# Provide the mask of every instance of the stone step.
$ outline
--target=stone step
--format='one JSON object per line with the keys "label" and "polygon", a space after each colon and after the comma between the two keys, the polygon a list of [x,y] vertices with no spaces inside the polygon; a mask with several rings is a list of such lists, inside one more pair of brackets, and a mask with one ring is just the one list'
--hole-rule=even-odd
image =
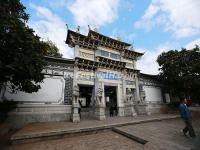
{"label": "stone step", "polygon": [[108,130],[113,128],[114,127],[119,127],[129,125],[145,123],[149,122],[166,120],[171,119],[179,118],[179,116],[169,116],[171,117],[167,117],[153,118],[136,121],[131,121],[119,123],[99,125],[91,126],[81,128],[75,128],[59,130],[53,131],[54,130],[44,132],[28,134],[19,135],[15,136],[15,133],[11,138],[11,144],[17,144],[34,142],[39,141],[47,140],[52,139],[56,139],[73,136],[75,135],[84,134],[95,132],[97,132],[101,130]]}
{"label": "stone step", "polygon": [[0,123],[0,147],[2,150],[7,148],[5,148],[5,147],[10,144],[10,139],[11,135],[15,133],[16,129],[13,128],[10,124],[4,123]]}
{"label": "stone step", "polygon": [[0,125],[0,136],[2,136],[8,134],[11,128],[11,126],[9,124],[3,123],[1,124]]}

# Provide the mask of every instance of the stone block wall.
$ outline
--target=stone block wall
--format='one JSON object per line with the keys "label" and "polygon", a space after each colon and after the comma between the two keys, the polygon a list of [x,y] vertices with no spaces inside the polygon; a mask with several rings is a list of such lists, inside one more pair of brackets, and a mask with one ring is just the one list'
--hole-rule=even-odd
{"label": "stone block wall", "polygon": [[71,105],[53,105],[49,104],[43,105],[33,104],[35,105],[23,104],[19,104],[16,109],[15,109],[8,114],[8,117],[6,121],[13,124],[15,127],[19,127],[29,123],[37,122],[41,122],[58,121],[63,121],[70,120],[71,111],[72,107]]}
{"label": "stone block wall", "polygon": [[168,108],[167,104],[161,103],[155,103],[151,102],[153,103],[148,103],[147,110],[150,114],[167,113],[168,112]]}

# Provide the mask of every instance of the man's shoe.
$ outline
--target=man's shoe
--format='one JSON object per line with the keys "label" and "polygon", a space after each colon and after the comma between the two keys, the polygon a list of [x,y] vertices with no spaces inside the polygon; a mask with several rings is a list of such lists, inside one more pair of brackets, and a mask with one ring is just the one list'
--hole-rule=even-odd
{"label": "man's shoe", "polygon": [[186,133],[186,131],[185,133],[183,129],[182,131],[184,136],[187,137],[188,137]]}

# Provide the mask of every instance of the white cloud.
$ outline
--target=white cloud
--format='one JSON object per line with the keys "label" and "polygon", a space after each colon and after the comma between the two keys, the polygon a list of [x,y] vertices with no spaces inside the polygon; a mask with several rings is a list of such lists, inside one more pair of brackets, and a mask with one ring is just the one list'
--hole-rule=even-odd
{"label": "white cloud", "polygon": [[159,73],[158,69],[159,67],[157,61],[156,63],[157,58],[162,52],[166,52],[172,49],[172,47],[169,43],[165,43],[160,45],[155,49],[157,50],[153,51],[147,51],[144,49],[137,49],[135,50],[141,52],[145,52],[145,53],[138,62],[137,67],[142,73],[151,74],[155,75]]}
{"label": "white cloud", "polygon": [[[143,49],[139,48],[135,50],[141,52],[145,52],[145,53],[138,62],[137,67],[143,73],[149,74],[153,74],[155,75],[159,73],[158,67],[159,68],[157,61],[156,63],[157,58],[162,52],[166,52],[170,50],[175,50],[173,49],[181,50],[181,49],[180,45],[176,43],[171,43],[167,42],[162,44],[161,44],[153,51],[148,51],[145,49]],[[186,49],[191,49],[195,47],[195,45],[199,45],[200,47],[200,38],[199,38],[195,40],[190,42],[187,44],[185,46]]]}
{"label": "white cloud", "polygon": [[67,34],[67,29],[65,23],[62,19],[55,14],[53,14],[50,10],[45,7],[37,6],[39,5],[30,4],[30,5],[36,12],[37,18],[36,20],[32,20],[29,24],[29,26],[33,28],[39,36],[45,39],[47,39],[47,38],[56,43],[57,46],[64,57],[68,58],[72,58],[73,56],[73,50],[68,47],[66,43],[65,45],[65,41]]}
{"label": "white cloud", "polygon": [[143,28],[147,31],[150,31],[155,24],[156,23],[152,21],[153,17],[156,15],[159,10],[159,9],[160,8],[155,5],[151,4],[145,12],[145,13],[139,21],[135,22],[135,24],[134,24],[136,28]]}
{"label": "white cloud", "polygon": [[68,0],[57,0],[55,3],[55,0],[45,0],[45,4],[46,3],[53,9],[67,8],[68,4],[69,4],[72,2]]}
{"label": "white cloud", "polygon": [[68,8],[73,15],[75,20],[76,25],[81,25],[79,26],[87,27],[87,25],[91,25],[93,27],[98,28],[106,24],[113,22],[118,16],[117,17],[117,12],[118,8],[119,0],[76,0],[75,2],[68,6]]}
{"label": "white cloud", "polygon": [[128,11],[128,12],[132,12],[134,8],[134,5],[132,1],[128,0],[124,0],[120,2],[120,8]]}
{"label": "white cloud", "polygon": [[138,28],[143,28],[149,31],[154,27],[158,25],[164,26],[164,31],[169,31],[171,32],[178,38],[193,36],[193,35],[200,34],[200,10],[199,12],[200,5],[200,1],[198,0],[176,0],[178,1],[170,0],[152,0],[151,4],[149,6],[140,20],[134,23],[134,26]]}
{"label": "white cloud", "polygon": [[191,49],[195,47],[195,45],[199,45],[200,47],[200,38],[197,39],[189,43],[184,47],[187,49]]}

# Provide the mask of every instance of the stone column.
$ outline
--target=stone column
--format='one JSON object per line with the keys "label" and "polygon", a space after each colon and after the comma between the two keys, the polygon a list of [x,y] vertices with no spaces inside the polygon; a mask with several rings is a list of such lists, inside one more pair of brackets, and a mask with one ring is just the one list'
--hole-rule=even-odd
{"label": "stone column", "polygon": [[79,57],[79,46],[77,45],[75,45],[74,50],[74,58]]}
{"label": "stone column", "polygon": [[94,113],[94,117],[99,120],[104,120],[106,119],[105,114],[105,107],[104,92],[104,86],[103,81],[101,81],[96,75],[95,84],[95,99],[94,108],[95,106]]}
{"label": "stone column", "polygon": [[71,117],[73,123],[74,122],[80,122],[80,116],[79,111],[78,111],[80,106],[79,105],[78,99],[79,95],[79,90],[78,86],[74,86],[73,89],[73,94],[72,109],[72,119]]}
{"label": "stone column", "polygon": [[78,67],[76,65],[74,68],[74,72],[73,87],[72,102],[72,113],[71,118],[72,122],[80,122],[80,115],[78,111],[80,106],[79,105],[78,99],[79,97],[79,88],[77,82],[78,78],[77,80],[78,76],[77,78]]}
{"label": "stone column", "polygon": [[132,116],[137,116],[136,109],[136,108],[135,104],[136,106],[135,101],[135,93],[136,89],[133,89],[132,94],[132,110],[133,108],[132,112]]}
{"label": "stone column", "polygon": [[135,85],[136,89],[135,96],[136,99],[135,100],[140,102],[140,98],[139,87],[139,80],[138,82],[139,78],[138,80],[138,75],[137,73],[135,80]]}
{"label": "stone column", "polygon": [[118,84],[117,89],[117,95],[118,109],[118,116],[124,116],[124,105],[123,90],[123,85],[122,84]]}

